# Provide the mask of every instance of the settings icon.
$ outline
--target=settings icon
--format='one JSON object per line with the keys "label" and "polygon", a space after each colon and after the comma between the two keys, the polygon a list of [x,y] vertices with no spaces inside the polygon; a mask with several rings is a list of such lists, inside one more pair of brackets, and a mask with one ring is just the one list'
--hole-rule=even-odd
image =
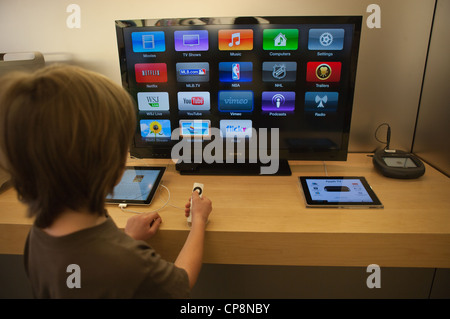
{"label": "settings icon", "polygon": [[319,40],[321,45],[326,47],[331,45],[333,41],[333,37],[331,33],[327,32],[325,32],[320,35]]}

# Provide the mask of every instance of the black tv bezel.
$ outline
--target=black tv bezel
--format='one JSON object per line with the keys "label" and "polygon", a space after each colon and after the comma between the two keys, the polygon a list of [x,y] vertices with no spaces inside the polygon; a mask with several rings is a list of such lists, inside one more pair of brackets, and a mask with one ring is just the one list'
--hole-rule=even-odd
{"label": "black tv bezel", "polygon": [[[345,121],[343,124],[341,149],[329,149],[325,151],[311,151],[305,152],[304,150],[296,152],[291,148],[279,148],[279,158],[285,160],[314,160],[343,161],[347,160],[348,148],[352,114],[358,57],[360,41],[362,21],[362,16],[348,15],[344,16],[254,16],[220,17],[175,18],[163,19],[137,19],[115,20],[117,42],[122,86],[128,91],[130,88],[125,50],[123,29],[129,27],[135,27],[139,25],[150,27],[223,25],[233,25],[254,24],[256,20],[261,24],[354,24],[354,30],[350,57],[351,61],[350,65],[356,69],[351,70],[347,86],[349,91],[348,102],[351,106],[346,111]],[[166,145],[154,144],[143,147],[137,147],[133,136],[133,140],[130,147],[130,155],[139,158],[171,158],[171,153],[173,145]],[[248,151],[246,148],[246,158],[248,155]],[[139,130],[139,124],[136,129]]]}

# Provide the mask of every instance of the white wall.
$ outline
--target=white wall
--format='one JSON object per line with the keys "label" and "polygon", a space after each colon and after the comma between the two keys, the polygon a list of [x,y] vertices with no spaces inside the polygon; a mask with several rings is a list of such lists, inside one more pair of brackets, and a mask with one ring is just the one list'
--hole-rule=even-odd
{"label": "white wall", "polygon": [[[105,0],[39,0],[0,0],[0,52],[42,51],[47,59],[58,60],[67,60],[99,72],[118,82],[120,78],[114,23],[115,19],[200,17],[241,16],[302,15],[360,15],[364,17],[356,82],[355,100],[350,139],[350,151],[372,151],[379,145],[373,138],[374,129],[383,122],[390,122],[393,133],[391,147],[410,150],[412,142],[434,5],[435,0],[344,0],[338,1],[326,0],[229,0],[225,1],[205,0],[174,0],[170,1],[138,0],[119,1]],[[381,8],[381,29],[369,29],[365,23],[367,17],[366,8],[370,3],[377,3]],[[66,25],[66,20],[69,15],[66,11],[67,6],[73,2],[81,7],[81,29],[69,29]]]}
{"label": "white wall", "polygon": [[438,0],[432,34],[420,108],[414,144],[414,152],[425,160],[450,176],[450,143],[449,139],[450,103],[450,87],[448,77],[450,73],[450,38],[449,34],[450,26],[450,21],[448,18],[450,11],[450,0]]}

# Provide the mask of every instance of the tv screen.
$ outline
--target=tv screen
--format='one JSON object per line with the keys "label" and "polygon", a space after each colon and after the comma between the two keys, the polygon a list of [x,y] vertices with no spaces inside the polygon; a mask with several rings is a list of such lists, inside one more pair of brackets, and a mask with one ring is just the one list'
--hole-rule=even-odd
{"label": "tv screen", "polygon": [[[253,149],[275,152],[283,160],[346,160],[347,154],[362,16],[286,16],[282,17],[249,17],[117,20],[116,26],[122,83],[136,102],[137,126],[130,154],[137,157],[174,157],[174,148],[185,138],[202,151],[216,140],[231,141],[237,144],[236,149],[228,150],[223,142],[223,152],[216,146],[213,154],[217,160],[221,156],[235,158],[243,156],[247,161]],[[185,150],[175,153],[196,157]],[[205,161],[200,155],[194,162]]]}

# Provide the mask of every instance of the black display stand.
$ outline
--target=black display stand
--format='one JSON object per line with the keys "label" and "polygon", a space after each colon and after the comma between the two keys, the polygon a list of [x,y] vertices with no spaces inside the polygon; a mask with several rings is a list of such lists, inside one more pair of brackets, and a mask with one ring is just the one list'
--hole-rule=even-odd
{"label": "black display stand", "polygon": [[264,176],[290,176],[292,173],[288,161],[279,159],[278,171],[274,174],[261,174],[261,167],[268,166],[268,164],[258,163],[210,163],[212,164],[204,163],[177,163],[175,166],[177,171],[179,171],[181,175],[226,175],[231,176],[235,175],[246,176],[255,176],[259,175]]}

